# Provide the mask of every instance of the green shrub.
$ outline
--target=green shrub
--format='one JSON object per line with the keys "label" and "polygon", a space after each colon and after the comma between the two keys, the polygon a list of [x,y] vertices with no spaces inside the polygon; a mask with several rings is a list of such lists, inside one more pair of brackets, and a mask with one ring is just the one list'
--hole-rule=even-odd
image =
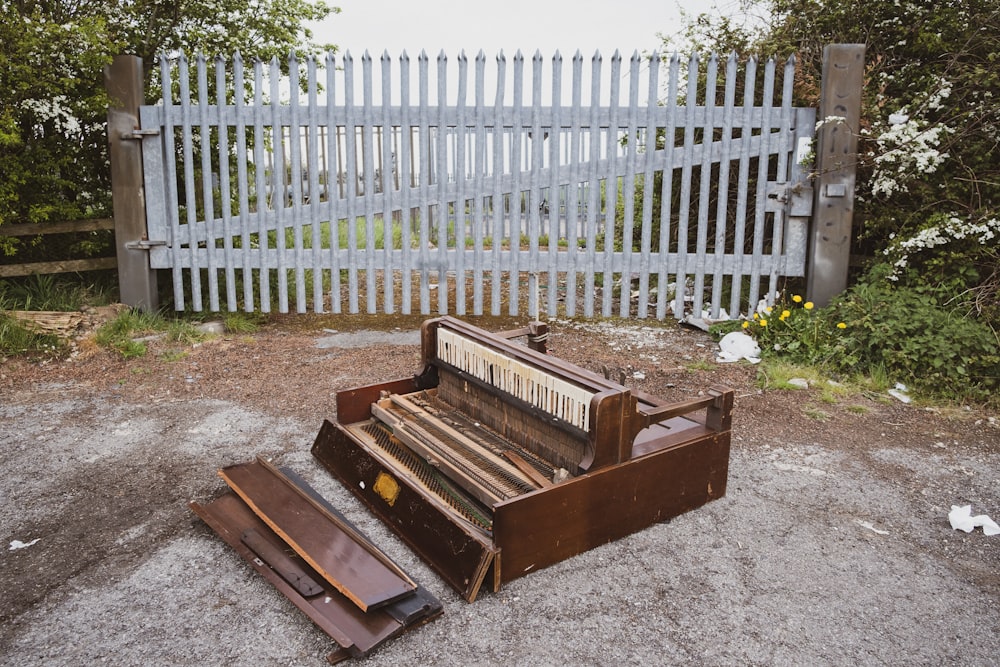
{"label": "green shrub", "polygon": [[886,267],[876,267],[867,278],[850,289],[827,312],[827,318],[842,320],[851,333],[833,345],[828,361],[837,370],[870,373],[878,369],[894,382],[902,382],[927,394],[960,400],[985,401],[993,400],[1000,389],[1000,340],[986,319],[973,316],[955,297],[955,292],[947,287],[930,285],[895,285],[884,278]]}
{"label": "green shrub", "polygon": [[975,310],[958,298],[955,284],[924,284],[912,275],[904,284],[890,279],[894,273],[892,264],[881,264],[872,268],[866,276],[825,309],[819,309],[795,295],[743,322],[742,329],[756,339],[766,360],[816,366],[833,373],[871,378],[874,385],[883,387],[900,381],[924,395],[960,401],[991,402],[1000,394],[1000,340],[988,317],[977,316]]}

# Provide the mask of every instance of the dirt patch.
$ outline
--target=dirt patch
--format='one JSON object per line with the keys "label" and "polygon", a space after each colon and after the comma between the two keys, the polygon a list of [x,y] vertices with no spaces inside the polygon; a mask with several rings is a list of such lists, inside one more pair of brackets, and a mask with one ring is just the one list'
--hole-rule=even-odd
{"label": "dirt patch", "polygon": [[[516,581],[471,605],[464,603],[311,459],[308,451],[322,418],[334,416],[333,396],[340,389],[413,374],[420,363],[414,334],[419,318],[401,318],[375,330],[376,320],[309,316],[277,318],[257,334],[220,337],[191,347],[150,340],[146,357],[126,361],[82,341],[73,360],[36,363],[9,359],[0,364],[0,521],[5,545],[16,540],[32,546],[1,552],[0,663],[63,665],[103,660],[115,664],[320,664],[331,643],[233,554],[186,508],[188,499],[207,500],[222,491],[216,469],[261,454],[296,469],[446,603],[445,617],[382,649],[366,663],[511,664],[705,663],[830,664],[897,662],[990,664],[996,659],[991,637],[1000,630],[1000,539],[950,530],[946,517],[951,504],[973,504],[973,511],[1000,518],[1000,429],[995,415],[960,409],[929,409],[874,395],[855,395],[826,404],[817,390],[761,391],[749,364],[715,364],[715,345],[706,334],[685,327],[616,323],[552,322],[551,350],[557,356],[667,399],[690,399],[717,383],[737,390],[728,496],[706,507]],[[506,329],[523,322],[479,318],[484,329]]]}

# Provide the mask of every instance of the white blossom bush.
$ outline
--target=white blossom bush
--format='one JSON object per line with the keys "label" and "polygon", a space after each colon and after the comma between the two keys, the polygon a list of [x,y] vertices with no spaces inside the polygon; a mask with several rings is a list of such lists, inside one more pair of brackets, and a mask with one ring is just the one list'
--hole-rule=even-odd
{"label": "white blossom bush", "polygon": [[[887,196],[897,193],[908,193],[910,183],[937,171],[950,157],[948,152],[940,150],[942,142],[946,136],[954,133],[954,129],[943,122],[930,120],[924,116],[941,112],[951,94],[952,86],[946,79],[940,79],[935,88],[922,99],[888,115],[886,121],[877,121],[874,127],[864,134],[873,137],[873,145],[866,155],[871,159],[873,168],[869,183],[871,194]],[[885,77],[891,81],[891,74]]]}
{"label": "white blossom bush", "polygon": [[873,158],[874,168],[870,183],[870,188],[873,195],[890,195],[897,192],[909,192],[908,183],[936,171],[950,155],[939,150],[943,135],[951,133],[951,129],[941,124],[929,125],[912,118],[907,117],[905,121],[892,124],[874,139],[879,150],[870,153]]}
{"label": "white blossom bush", "polygon": [[910,266],[911,255],[917,253],[932,252],[946,245],[966,242],[961,250],[965,254],[973,255],[978,253],[974,246],[978,245],[983,253],[995,252],[1000,239],[1000,219],[993,218],[977,221],[965,219],[953,214],[944,217],[943,222],[929,226],[906,238],[896,238],[895,234],[890,235],[890,245],[882,252],[892,262],[892,270],[887,277],[893,281],[898,281],[902,271]]}

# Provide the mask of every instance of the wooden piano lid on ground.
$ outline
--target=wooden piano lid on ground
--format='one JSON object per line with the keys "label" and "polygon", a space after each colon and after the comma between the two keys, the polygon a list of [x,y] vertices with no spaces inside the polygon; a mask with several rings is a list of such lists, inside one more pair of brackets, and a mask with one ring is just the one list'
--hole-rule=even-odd
{"label": "wooden piano lid on ground", "polygon": [[[222,539],[325,632],[340,645],[327,658],[333,664],[352,657],[363,657],[386,641],[408,630],[434,619],[442,613],[442,606],[434,596],[419,586],[394,600],[385,601],[364,611],[302,557],[235,492],[229,492],[205,506],[193,501],[190,506]],[[342,529],[356,546],[346,548],[361,558],[377,563],[374,571],[384,569],[383,557],[388,563],[390,572],[398,571],[406,582],[413,581],[392,563],[360,532],[294,473],[279,471],[262,460],[253,463],[227,468],[226,475],[237,483],[246,493],[259,491],[268,487],[299,496],[291,500],[300,517],[288,525],[283,518],[280,528],[283,533],[297,533],[296,522],[313,527],[332,522]],[[311,553],[310,559],[318,561],[323,558]],[[358,598],[361,588],[352,592]]]}
{"label": "wooden piano lid on ground", "polygon": [[259,517],[325,579],[363,611],[383,605],[410,594],[416,589],[416,585],[378,549],[359,538],[355,530],[321,507],[298,487],[263,460],[259,458],[252,462],[225,468],[218,473]]}

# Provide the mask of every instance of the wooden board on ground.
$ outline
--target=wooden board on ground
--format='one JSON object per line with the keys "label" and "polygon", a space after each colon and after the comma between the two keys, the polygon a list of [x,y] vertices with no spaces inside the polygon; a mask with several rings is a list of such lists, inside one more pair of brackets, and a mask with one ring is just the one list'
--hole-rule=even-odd
{"label": "wooden board on ground", "polygon": [[349,526],[326,510],[272,466],[258,457],[256,461],[224,468],[219,474],[253,511],[323,578],[364,611],[390,603],[414,592],[417,585],[387,557]]}
{"label": "wooden board on ground", "polygon": [[[321,629],[338,643],[339,648],[328,657],[331,663],[352,657],[362,657],[389,639],[438,617],[443,611],[439,601],[422,588],[400,601],[366,613],[361,610],[326,581],[296,554],[234,493],[227,493],[207,505],[191,503],[192,510],[245,560],[313,621]],[[305,594],[302,587],[289,583],[287,573],[289,569],[301,570],[321,587],[317,594]],[[272,560],[266,561],[241,538],[249,532],[268,546],[260,549]]]}

